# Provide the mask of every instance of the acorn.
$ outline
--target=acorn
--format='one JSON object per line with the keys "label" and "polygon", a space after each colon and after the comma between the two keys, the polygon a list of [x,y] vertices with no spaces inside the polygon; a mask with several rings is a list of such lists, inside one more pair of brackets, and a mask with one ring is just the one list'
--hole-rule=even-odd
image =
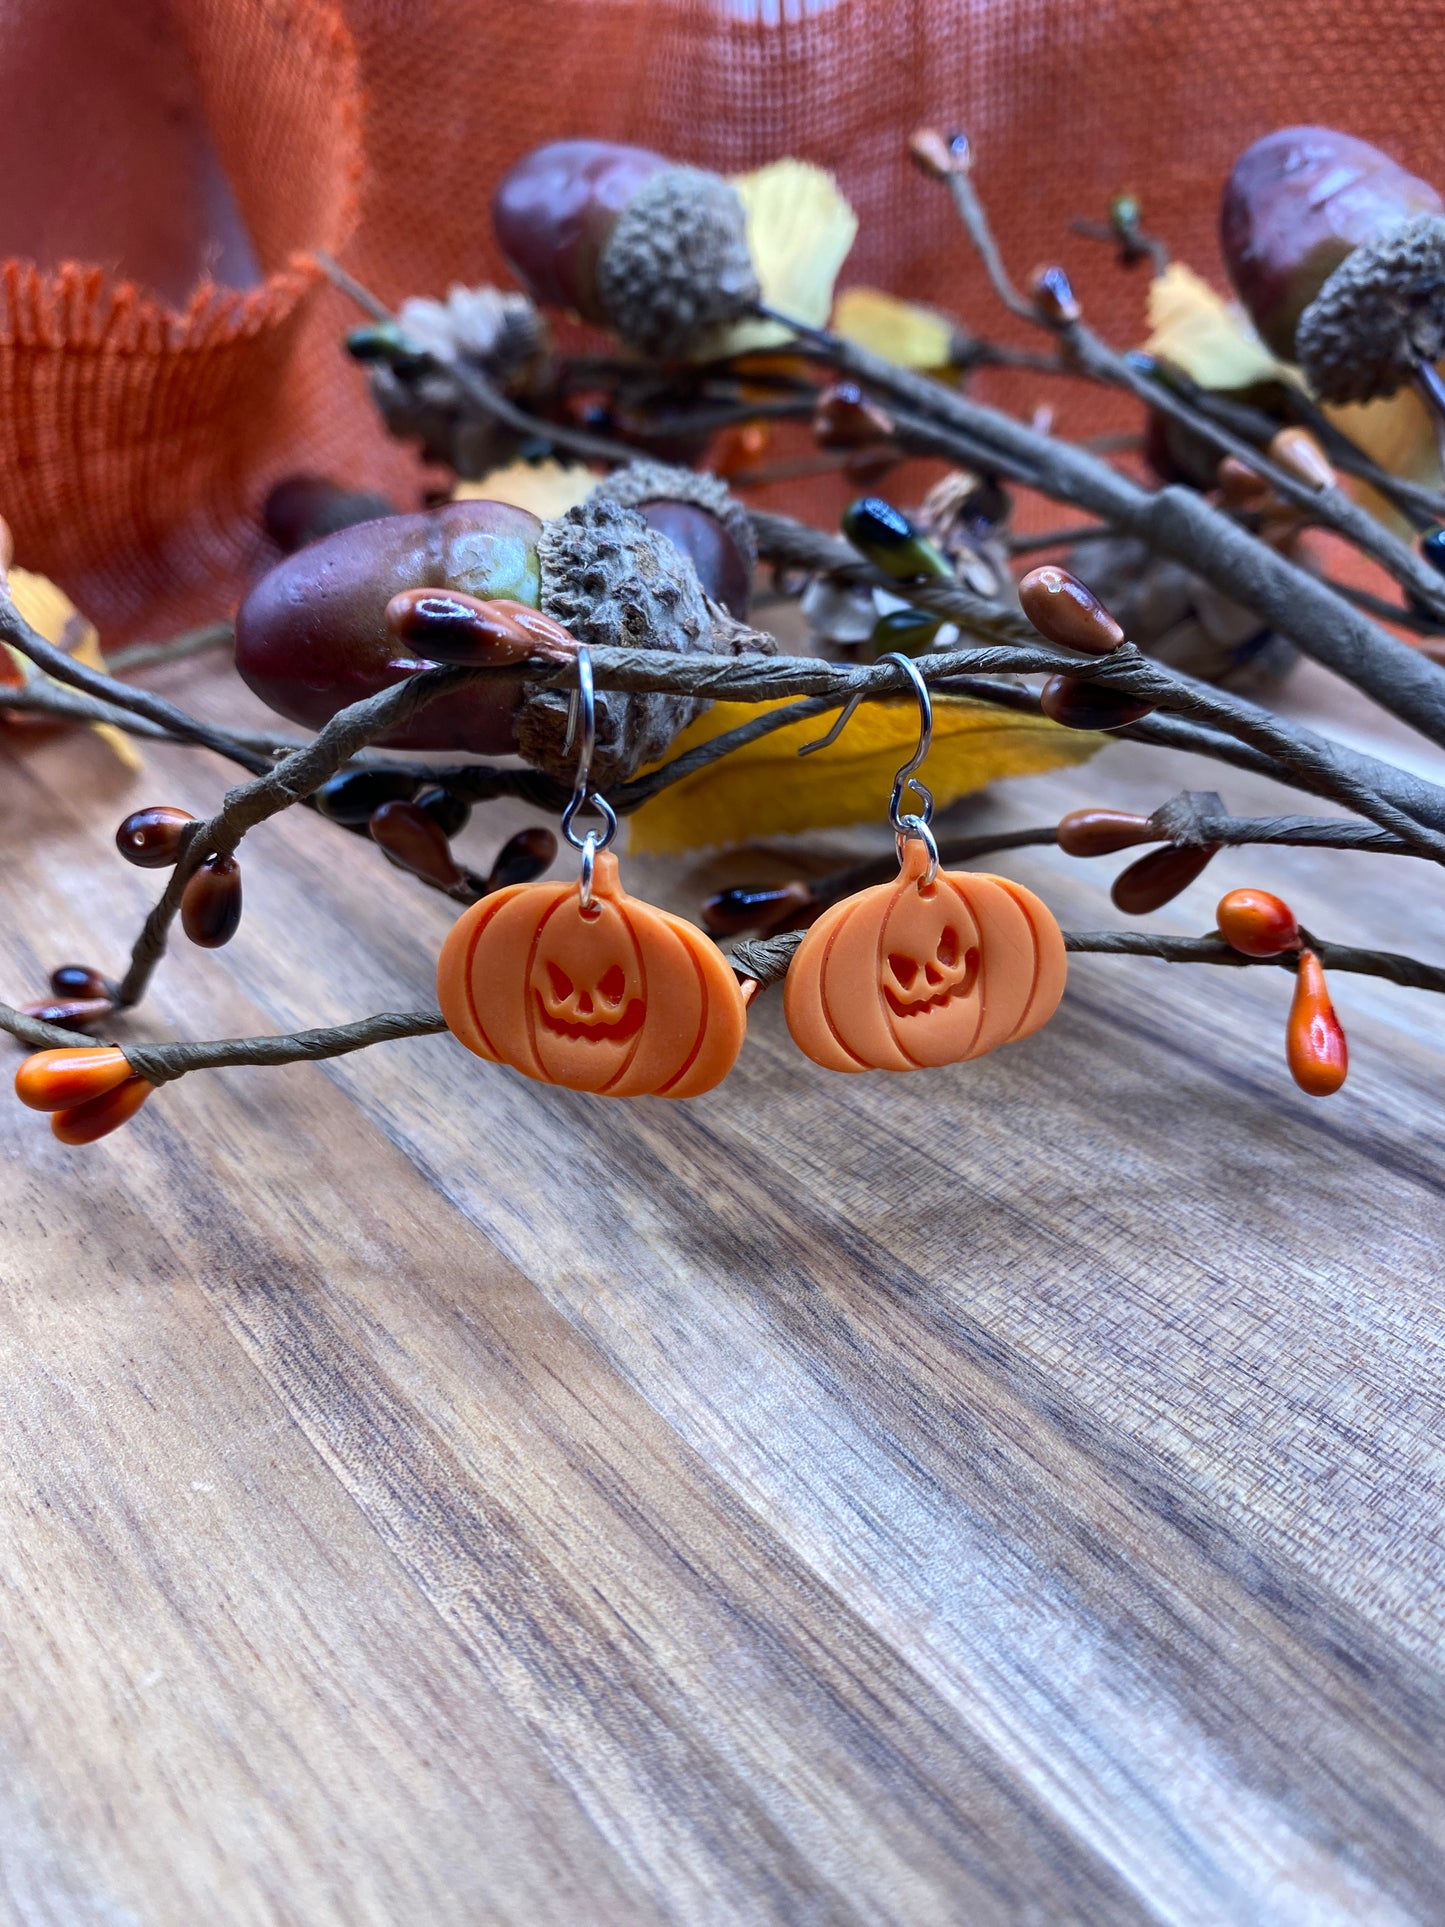
{"label": "acorn", "polygon": [[242,911],[242,890],[239,864],[233,855],[213,854],[189,878],[182,893],[180,914],[183,930],[190,941],[203,948],[220,948],[231,940],[239,927]]}
{"label": "acorn", "polygon": [[493,225],[501,250],[522,283],[541,305],[564,308],[605,327],[642,355],[667,360],[705,354],[719,329],[750,314],[759,298],[759,284],[747,246],[745,210],[737,191],[718,175],[675,163],[649,150],[594,140],[552,142],[527,154],[505,174],[493,198]]}
{"label": "acorn", "polygon": [[[577,644],[723,654],[739,648],[737,625],[710,605],[691,560],[629,507],[594,498],[545,523],[521,509],[479,498],[357,526],[323,539],[277,565],[253,587],[237,614],[236,665],[251,688],[280,713],[311,728],[320,727],[341,709],[439,663],[441,650],[472,663],[545,655],[572,660]],[[576,755],[565,747],[567,696],[504,678],[487,678],[438,699],[380,739],[393,747],[514,753],[570,784]],[[603,788],[662,756],[679,730],[708,706],[692,697],[598,692],[594,782]],[[429,635],[440,654],[426,654]]]}
{"label": "acorn", "polygon": [[705,592],[740,622],[747,621],[753,575],[757,565],[757,539],[746,509],[715,475],[659,462],[636,461],[599,481],[589,499],[613,501],[634,509],[646,523],[690,558]]}
{"label": "acorn", "polygon": [[1317,396],[1333,405],[1389,397],[1415,378],[1422,366],[1433,367],[1445,352],[1445,214],[1424,213],[1357,247],[1327,280],[1301,316],[1296,331],[1296,359]]}
{"label": "acorn", "polygon": [[262,507],[262,523],[268,536],[288,555],[314,541],[348,527],[397,513],[393,502],[376,492],[349,490],[327,478],[303,474],[287,477],[273,487]]}
{"label": "acorn", "polygon": [[173,806],[148,806],[129,815],[117,829],[115,841],[120,852],[129,863],[144,868],[169,868],[175,865],[183,849],[185,829],[196,820],[189,812]]}
{"label": "acorn", "polygon": [[1440,216],[1443,202],[1435,189],[1368,142],[1319,125],[1278,129],[1253,143],[1238,157],[1224,190],[1220,216],[1221,247],[1232,282],[1267,346],[1284,361],[1298,360],[1297,332],[1303,315],[1354,249],[1373,244],[1417,216]]}
{"label": "acorn", "polygon": [[[278,713],[313,730],[321,727],[339,710],[435,664],[403,646],[386,623],[387,604],[403,589],[452,588],[483,599],[510,598],[536,607],[541,592],[537,545],[543,524],[528,511],[485,500],[469,500],[422,513],[393,516],[341,530],[310,544],[266,573],[243,600],[236,618],[236,666],[246,684]],[[392,747],[501,754],[513,749],[513,717],[521,686],[489,680],[433,703],[382,739]]]}

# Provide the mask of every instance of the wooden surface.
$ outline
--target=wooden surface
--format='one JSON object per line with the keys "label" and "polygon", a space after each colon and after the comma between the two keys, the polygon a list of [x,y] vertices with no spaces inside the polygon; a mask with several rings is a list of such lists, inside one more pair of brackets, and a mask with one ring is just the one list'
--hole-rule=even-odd
{"label": "wooden surface", "polygon": [[[1445,1323],[1440,1304],[1442,1009],[1428,998],[1357,978],[1334,985],[1353,1051],[1350,1085],[1328,1104],[1297,1094],[1281,1062],[1287,979],[1084,957],[1050,1029],[979,1064],[906,1078],[829,1076],[793,1051],[771,993],[728,1084],[694,1104],[609,1103],[545,1089],[471,1059],[447,1037],[387,1045],[325,1066],[199,1074],[161,1092],[127,1130],[85,1153],[61,1149],[35,1115],[1,1105],[0,1908],[23,1923],[888,1922],[1404,1922],[1444,1920]],[[136,1034],[218,1037],[425,1004],[448,907],[318,820],[294,812],[245,844],[246,922],[230,949],[169,958]],[[159,752],[132,782],[87,738],[0,758],[0,996],[34,997],[51,963],[80,957],[113,969],[160,880],[118,860],[109,831],[142,801],[212,807],[225,777],[208,756]],[[1198,933],[1232,883],[1280,888],[1323,935],[1445,955],[1438,877],[1410,861],[1321,853],[1230,853],[1156,927]],[[1087,770],[995,790],[968,820],[1020,826],[1085,801],[1152,807],[1182,785],[1218,787],[1241,813],[1271,806],[1267,785],[1120,747]],[[1049,853],[999,860],[1079,928],[1117,921],[1103,893],[1123,858],[1084,866]],[[688,908],[722,869],[635,864],[630,886]],[[156,686],[219,709],[215,669],[192,665]],[[484,858],[525,816],[479,811],[467,847]],[[736,863],[731,874],[786,874],[797,853]],[[882,847],[875,833],[819,840],[816,851]]]}

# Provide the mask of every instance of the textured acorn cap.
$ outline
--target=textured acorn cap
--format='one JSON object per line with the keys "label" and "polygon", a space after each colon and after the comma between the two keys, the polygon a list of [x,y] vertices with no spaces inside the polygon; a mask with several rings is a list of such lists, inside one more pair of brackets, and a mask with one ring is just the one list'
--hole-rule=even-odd
{"label": "textured acorn cap", "polygon": [[713,515],[730,533],[751,575],[757,565],[757,543],[751,520],[745,508],[717,476],[684,467],[650,461],[636,461],[611,473],[596,484],[589,499],[614,501],[628,507],[664,500],[679,500],[699,506]]}
{"label": "textured acorn cap", "polygon": [[1391,395],[1411,379],[1419,362],[1437,362],[1445,352],[1445,216],[1425,213],[1395,227],[1379,239],[1356,248],[1333,273],[1301,317],[1296,334],[1296,358],[1317,395],[1331,403],[1360,402]]}
{"label": "textured acorn cap", "polygon": [[759,297],[759,285],[747,245],[745,212],[739,194],[719,176],[692,167],[663,168],[644,184],[623,209],[597,266],[599,308],[618,338],[642,354],[661,359],[684,359],[707,351],[709,338],[720,328],[745,316]]}
{"label": "textured acorn cap", "polygon": [[[690,560],[665,538],[655,533],[632,508],[594,497],[544,525],[537,546],[541,575],[541,607],[585,645],[691,653],[738,653],[769,649],[769,641],[736,623],[707,599]],[[681,729],[712,705],[707,701],[661,694],[598,692],[596,699],[596,744],[591,771],[593,786],[605,791],[663,755]],[[566,692],[529,690],[515,717],[520,755],[567,783],[575,773],[575,753],[564,751],[568,703]]]}

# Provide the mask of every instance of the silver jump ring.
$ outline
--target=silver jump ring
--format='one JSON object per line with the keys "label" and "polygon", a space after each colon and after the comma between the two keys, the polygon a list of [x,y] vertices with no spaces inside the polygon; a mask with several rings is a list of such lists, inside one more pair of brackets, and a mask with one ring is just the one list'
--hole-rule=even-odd
{"label": "silver jump ring", "polygon": [[903,859],[904,846],[910,840],[918,840],[924,844],[928,857],[927,869],[917,882],[920,891],[931,887],[936,879],[940,865],[939,853],[936,840],[925,817],[911,814],[902,817],[896,824],[896,845],[900,866]]}

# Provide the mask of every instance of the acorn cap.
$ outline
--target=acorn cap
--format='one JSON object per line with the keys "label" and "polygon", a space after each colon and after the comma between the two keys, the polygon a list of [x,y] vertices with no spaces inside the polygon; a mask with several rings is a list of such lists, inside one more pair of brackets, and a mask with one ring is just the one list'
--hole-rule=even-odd
{"label": "acorn cap", "polygon": [[[691,561],[667,539],[652,531],[634,509],[594,497],[544,525],[537,547],[541,576],[540,606],[587,646],[666,650],[678,653],[740,653],[765,649],[765,640],[735,623],[706,598]],[[710,706],[710,702],[675,695],[597,692],[596,743],[592,765],[592,784],[603,791],[631,777],[639,768],[662,757],[678,732]],[[524,759],[568,783],[575,773],[575,751],[565,751],[568,692],[528,689],[515,715],[516,743]]]}
{"label": "acorn cap", "polygon": [[651,461],[635,461],[601,479],[591,492],[591,500],[609,500],[630,507],[663,500],[680,500],[699,506],[714,515],[730,533],[745,561],[750,576],[758,561],[756,536],[747,510],[716,475],[688,468]]}
{"label": "acorn cap", "polygon": [[1330,277],[1302,315],[1296,333],[1297,360],[1317,395],[1329,403],[1362,402],[1391,395],[1412,378],[1420,362],[1435,363],[1445,352],[1445,215],[1422,214],[1396,227],[1378,239],[1355,249]]}
{"label": "acorn cap", "polygon": [[719,176],[690,166],[663,167],[640,187],[624,208],[605,246],[597,267],[598,304],[605,321],[624,343],[643,354],[660,359],[682,359],[706,351],[710,335],[747,315],[761,292],[747,244],[745,212],[738,192]]}

